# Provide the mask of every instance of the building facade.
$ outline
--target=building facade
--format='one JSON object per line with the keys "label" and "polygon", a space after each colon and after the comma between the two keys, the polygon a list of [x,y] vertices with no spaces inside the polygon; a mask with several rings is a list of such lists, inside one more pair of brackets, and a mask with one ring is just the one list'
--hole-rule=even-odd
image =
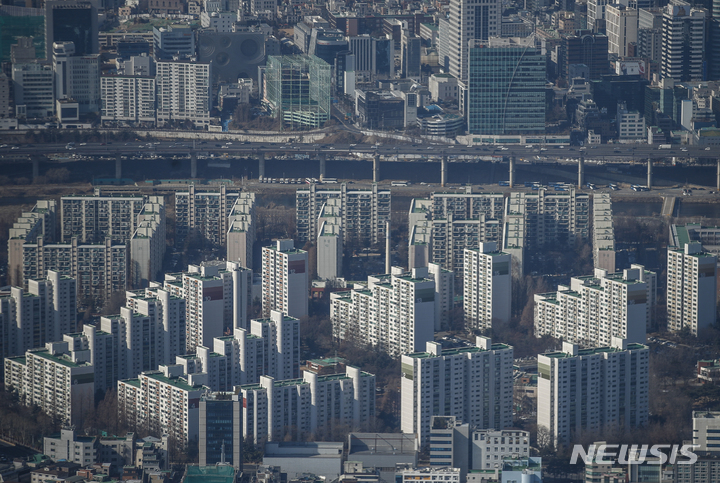
{"label": "building facade", "polygon": [[507,323],[510,319],[510,311],[512,295],[511,255],[497,250],[497,243],[481,243],[477,250],[464,249],[464,280],[463,303],[466,327],[470,329],[487,329],[492,327],[493,322]]}
{"label": "building facade", "polygon": [[668,249],[667,275],[667,306],[668,330],[679,331],[686,327],[694,335],[698,335],[699,331],[714,324],[716,319],[717,281],[717,257],[703,250],[702,245],[698,242],[690,242],[685,244],[683,248]]}
{"label": "building facade", "polygon": [[196,127],[207,128],[210,122],[211,96],[211,64],[188,60],[158,61],[156,68],[157,104],[157,124],[161,126],[174,121],[180,122],[189,121]]}
{"label": "building facade", "polygon": [[262,307],[264,316],[269,316],[272,310],[297,318],[306,317],[308,313],[309,284],[308,255],[307,251],[295,249],[293,240],[277,240],[275,246],[263,247],[262,252]]}

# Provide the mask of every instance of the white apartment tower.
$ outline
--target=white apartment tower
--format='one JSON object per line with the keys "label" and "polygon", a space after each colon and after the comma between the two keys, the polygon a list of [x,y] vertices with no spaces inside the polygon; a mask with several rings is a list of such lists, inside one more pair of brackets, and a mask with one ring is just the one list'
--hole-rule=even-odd
{"label": "white apartment tower", "polygon": [[637,42],[638,18],[638,10],[621,4],[616,4],[612,5],[608,4],[605,9],[606,28],[608,39],[608,52],[615,53],[620,57],[624,57],[628,56],[628,44]]}
{"label": "white apartment tower", "polygon": [[454,307],[454,276],[453,272],[445,269],[439,265],[432,263],[428,263],[428,278],[433,278],[435,282],[435,331],[438,332],[448,327],[450,314]]}
{"label": "white apartment tower", "polygon": [[320,211],[318,222],[318,234],[316,242],[317,252],[317,276],[321,279],[335,279],[342,276],[343,254],[343,242],[341,208],[341,200],[337,199],[330,199],[323,206]]}
{"label": "white apartment tower", "polygon": [[500,37],[500,31],[502,11],[501,2],[494,0],[482,0],[478,2],[470,0],[452,0],[450,4],[449,17],[449,73],[465,83],[468,79],[469,51],[469,42],[476,39],[487,40],[491,37]]}
{"label": "white apartment tower", "polygon": [[[138,217],[148,200],[142,196],[103,196],[96,190],[96,194],[87,196],[65,196],[61,198],[60,214],[61,218],[61,242],[70,243],[75,236],[80,243],[100,243],[109,237],[113,242],[126,243],[137,229]],[[162,203],[162,197],[153,197],[153,203]]]}
{"label": "white apartment tower", "polygon": [[334,338],[355,340],[371,345],[395,357],[405,353],[418,351],[429,341],[433,340],[436,314],[435,305],[436,288],[434,279],[429,277],[428,268],[416,268],[406,274],[401,267],[392,267],[392,274],[368,277],[367,285],[358,285],[350,292],[338,292],[331,295],[331,316]]}
{"label": "white apartment tower", "polygon": [[30,211],[24,212],[13,224],[9,231],[8,246],[8,280],[10,285],[24,286],[23,273],[23,244],[28,243],[34,243],[41,237],[45,242],[50,243],[56,239],[56,220],[57,202],[53,200],[38,200],[36,204]]}
{"label": "white apartment tower", "polygon": [[497,243],[481,243],[477,250],[464,249],[464,296],[463,301],[466,326],[470,329],[486,329],[491,328],[494,321],[505,323],[509,322],[512,296],[511,263],[511,255],[497,250]]}
{"label": "white apartment tower", "polygon": [[150,197],[137,217],[137,227],[129,240],[131,263],[130,270],[131,286],[135,288],[143,288],[148,287],[150,282],[159,280],[161,276],[162,264],[164,258],[166,246],[166,222],[164,200],[162,196]]}
{"label": "white apartment tower", "polygon": [[214,338],[222,336],[226,330],[233,328],[247,328],[248,303],[252,286],[252,271],[233,262],[216,261],[204,263],[200,266],[190,265],[187,272],[169,274],[165,274],[164,289],[177,297],[186,299],[186,350],[192,353],[198,345],[212,347]]}
{"label": "white apartment tower", "polygon": [[228,229],[226,237],[227,257],[227,261],[238,262],[241,266],[253,268],[253,249],[256,235],[255,232],[255,194],[250,192],[240,192],[228,215]]}
{"label": "white apartment tower", "polygon": [[101,112],[101,121],[119,121],[135,123],[150,123],[154,125],[156,118],[155,104],[156,100],[156,89],[155,78],[136,75],[105,75],[100,78]]}
{"label": "white apartment tower", "polygon": [[703,251],[702,246],[699,242],[689,242],[684,245],[683,249],[668,249],[667,276],[667,321],[669,330],[679,331],[686,327],[696,336],[701,329],[712,326],[716,319],[717,283],[717,257],[713,254]]}
{"label": "white apartment tower", "polygon": [[579,350],[577,345],[564,342],[562,351],[538,354],[538,398],[537,425],[549,429],[553,442],[571,443],[574,437],[584,430],[597,431],[604,427],[631,428],[641,426],[648,421],[649,403],[648,399],[649,351],[647,346],[640,344],[628,344],[623,339],[613,338],[612,346]]}
{"label": "white apartment tower", "polygon": [[329,429],[335,424],[342,424],[358,429],[362,423],[370,420],[375,414],[375,376],[348,365],[345,374],[319,375],[305,371],[301,379],[279,380],[266,376],[261,376],[258,384],[245,385],[238,387],[243,400],[243,437],[257,443],[261,441],[281,441],[288,437],[294,440],[298,440],[319,430]]}
{"label": "white apartment tower", "polygon": [[197,127],[208,127],[210,120],[211,96],[211,64],[193,60],[178,60],[162,62],[157,62],[156,73],[157,99],[157,125],[163,125],[172,121],[191,121]]}
{"label": "white apartment tower", "polygon": [[598,347],[610,345],[613,338],[625,339],[630,343],[645,343],[647,330],[650,326],[653,311],[656,301],[657,280],[656,273],[645,270],[642,265],[632,265],[630,269],[612,275],[601,269],[595,269],[594,276],[572,277],[570,286],[559,286],[557,292],[535,295],[535,337],[547,335],[572,343]]}
{"label": "white apartment tower", "polygon": [[493,344],[490,338],[476,337],[476,345],[444,349],[439,342],[427,342],[425,352],[415,352],[403,355],[401,361],[401,432],[417,434],[421,446],[429,443],[431,416],[454,416],[479,429],[503,429],[512,426],[512,385],[513,347],[505,344]]}
{"label": "white apartment tower", "polygon": [[[196,191],[195,185],[191,184],[186,192],[176,192],[175,196],[176,212],[176,236],[182,240],[193,230],[197,230],[206,240],[216,245],[225,245],[228,231],[228,224],[244,209],[239,206],[237,213],[234,209],[236,203],[239,199],[243,199],[252,206],[248,208],[252,216],[254,209],[254,194],[233,192],[227,192],[225,185],[221,185],[218,191]],[[237,261],[232,258],[228,261]]]}
{"label": "white apartment tower", "polygon": [[264,316],[269,316],[271,311],[275,310],[298,319],[308,315],[309,280],[308,267],[308,252],[294,248],[293,239],[276,240],[275,246],[262,247],[262,308]]}

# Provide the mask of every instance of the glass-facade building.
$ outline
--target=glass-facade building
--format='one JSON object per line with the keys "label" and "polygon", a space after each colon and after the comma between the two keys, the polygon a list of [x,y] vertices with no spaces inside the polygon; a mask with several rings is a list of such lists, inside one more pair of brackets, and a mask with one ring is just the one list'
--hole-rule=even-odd
{"label": "glass-facade building", "polygon": [[265,99],[274,116],[278,116],[282,119],[284,127],[292,129],[299,128],[313,128],[322,127],[330,117],[331,93],[331,66],[317,56],[305,55],[292,55],[288,56],[269,56],[265,72],[266,88]]}
{"label": "glass-facade building", "polygon": [[535,47],[530,37],[529,43],[526,39],[493,38],[488,41],[476,41],[470,50],[469,59],[468,128],[470,134],[490,134],[495,135],[518,134],[536,134],[543,133],[545,128],[545,107],[546,61],[540,50]]}
{"label": "glass-facade building", "polygon": [[35,58],[40,59],[45,58],[45,19],[41,9],[36,9],[4,6],[0,11],[0,62],[11,62],[11,46],[17,43],[19,37],[32,37],[35,50]]}
{"label": "glass-facade building", "polygon": [[239,397],[231,393],[216,392],[204,395],[200,402],[199,413],[199,438],[198,445],[200,466],[210,466],[223,462],[238,468],[242,468],[242,417]]}

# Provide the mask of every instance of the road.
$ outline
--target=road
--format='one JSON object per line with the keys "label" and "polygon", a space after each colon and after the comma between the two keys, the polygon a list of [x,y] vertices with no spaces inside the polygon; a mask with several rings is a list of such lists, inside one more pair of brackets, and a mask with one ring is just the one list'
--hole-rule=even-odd
{"label": "road", "polygon": [[394,144],[384,143],[379,145],[359,144],[323,144],[269,143],[229,141],[184,141],[136,142],[92,143],[77,145],[69,151],[64,144],[32,144],[0,147],[0,162],[31,156],[70,155],[75,154],[85,156],[114,156],[118,153],[124,156],[133,156],[139,153],[155,153],[159,156],[186,155],[191,153],[239,156],[245,157],[267,153],[279,155],[307,154],[312,157],[322,154],[329,156],[342,156],[350,154],[370,156],[378,154],[384,157],[397,157],[401,160],[413,161],[413,157],[436,157],[447,156],[449,162],[467,162],[479,157],[501,156],[508,157],[514,156],[519,161],[532,161],[539,157],[561,162],[574,162],[583,155],[586,162],[643,162],[648,158],[700,158],[712,162],[720,157],[720,148],[709,149],[699,146],[674,146],[670,149],[660,149],[656,146],[639,144],[592,145],[584,147],[541,145],[481,145],[475,146],[431,144]]}

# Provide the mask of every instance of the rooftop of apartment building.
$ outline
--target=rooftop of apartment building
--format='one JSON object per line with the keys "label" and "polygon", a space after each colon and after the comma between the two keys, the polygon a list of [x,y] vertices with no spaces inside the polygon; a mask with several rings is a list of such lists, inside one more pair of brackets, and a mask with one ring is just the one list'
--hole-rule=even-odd
{"label": "rooftop of apartment building", "polygon": [[170,378],[165,376],[162,372],[158,371],[150,371],[142,373],[147,377],[183,390],[188,391],[198,390],[203,387],[200,385],[192,386],[187,383],[187,380],[181,377],[174,377]]}
{"label": "rooftop of apartment building", "polygon": [[[465,353],[471,353],[484,352],[487,350],[473,345],[469,345],[465,347],[455,347],[441,350],[440,355],[436,355],[429,352],[418,352],[407,354],[409,357],[421,359],[437,357],[452,356]],[[503,350],[511,348],[511,345],[500,343],[493,343],[490,350]]]}
{"label": "rooftop of apartment building", "polygon": [[60,355],[54,355],[44,349],[39,351],[30,351],[35,356],[43,358],[62,365],[66,367],[74,368],[91,366],[90,362],[84,362],[78,363],[74,362],[70,359],[68,355],[64,354]]}
{"label": "rooftop of apartment building", "polygon": [[[615,347],[604,347],[581,349],[578,350],[577,356],[586,356],[603,353],[608,353],[623,352],[626,350],[637,350],[648,349],[648,346],[637,343],[628,344],[626,349]],[[557,351],[555,352],[540,354],[547,357],[559,359],[577,357],[570,353],[562,351]]]}

